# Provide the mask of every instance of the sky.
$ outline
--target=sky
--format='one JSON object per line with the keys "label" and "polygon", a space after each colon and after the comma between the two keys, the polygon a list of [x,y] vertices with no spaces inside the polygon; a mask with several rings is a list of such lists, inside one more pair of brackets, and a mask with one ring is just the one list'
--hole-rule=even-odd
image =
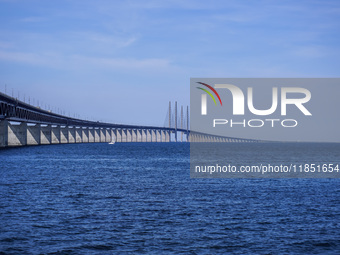
{"label": "sky", "polygon": [[340,77],[340,1],[334,1],[202,1],[182,0],[164,1],[60,0],[56,1],[34,0],[0,0],[0,90],[30,102],[49,108],[82,118],[117,123],[164,126],[169,102],[178,101],[179,105],[190,105],[190,77],[234,77],[245,78],[268,77]]}

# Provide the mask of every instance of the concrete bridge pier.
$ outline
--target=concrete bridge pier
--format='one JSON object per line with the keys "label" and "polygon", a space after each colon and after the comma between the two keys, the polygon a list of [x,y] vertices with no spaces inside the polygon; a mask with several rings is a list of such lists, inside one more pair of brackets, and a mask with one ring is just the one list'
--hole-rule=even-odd
{"label": "concrete bridge pier", "polygon": [[156,142],[161,142],[161,134],[160,130],[155,130],[156,136]]}
{"label": "concrete bridge pier", "polygon": [[105,141],[106,143],[110,143],[111,141],[111,129],[107,129],[106,127],[104,134],[105,132]]}
{"label": "concrete bridge pier", "polygon": [[41,125],[40,128],[40,144],[51,144],[52,133],[52,129],[51,125]]}
{"label": "concrete bridge pier", "polygon": [[96,143],[100,142],[100,132],[99,128],[94,128],[94,142]]}
{"label": "concrete bridge pier", "polygon": [[146,131],[146,142],[152,142],[152,135],[150,130],[148,128]]}
{"label": "concrete bridge pier", "polygon": [[74,126],[72,127],[68,127],[68,143],[75,143],[76,141],[75,127]]}
{"label": "concrete bridge pier", "polygon": [[[101,143],[108,143],[112,141],[121,142],[171,142],[171,138],[175,136],[175,142],[177,137],[183,141],[178,135],[176,129],[162,129],[158,127],[143,127],[133,126],[119,127],[111,126],[97,127],[94,125],[90,127],[78,125],[79,124],[69,126],[61,124],[35,124],[24,122],[18,122],[3,120],[0,123],[0,147],[33,145],[46,144],[84,143]],[[179,130],[178,132],[183,132],[183,137],[185,134],[187,142],[255,142],[257,141],[238,138],[232,138],[193,132]]]}
{"label": "concrete bridge pier", "polygon": [[155,130],[152,129],[151,132],[151,142],[157,142],[157,138],[156,135]]}
{"label": "concrete bridge pier", "polygon": [[61,133],[60,126],[58,126],[54,125],[56,126],[51,126],[51,144],[59,144],[60,142]]}
{"label": "concrete bridge pier", "polygon": [[82,131],[82,142],[84,143],[88,143],[89,141],[89,128],[85,127],[86,128],[82,128],[81,133]]}
{"label": "concrete bridge pier", "polygon": [[137,142],[137,134],[136,131],[137,133],[136,129],[131,129],[131,142]]}
{"label": "concrete bridge pier", "polygon": [[60,143],[65,144],[69,142],[68,135],[68,127],[64,126],[65,127],[60,127]]}
{"label": "concrete bridge pier", "polygon": [[121,142],[127,142],[127,131],[128,130],[124,129],[122,131],[122,138]]}
{"label": "concrete bridge pier", "polygon": [[162,143],[164,143],[166,142],[166,131],[162,130],[161,133],[162,141],[161,139]]}
{"label": "concrete bridge pier", "polygon": [[145,129],[143,129],[141,130],[142,136],[141,135],[142,139],[141,141],[143,142],[147,142],[147,134]]}
{"label": "concrete bridge pier", "polygon": [[90,143],[94,143],[95,141],[95,129],[93,128],[89,128],[88,131],[88,142]]}
{"label": "concrete bridge pier", "polygon": [[118,130],[114,129],[110,129],[111,137],[111,141],[113,141],[117,142],[116,131]]}
{"label": "concrete bridge pier", "polygon": [[2,121],[0,121],[0,147],[7,147],[8,145],[8,121],[6,120]]}
{"label": "concrete bridge pier", "polygon": [[137,134],[137,142],[142,142],[142,130],[140,129],[138,129],[136,130]]}
{"label": "concrete bridge pier", "polygon": [[132,134],[132,142],[137,142],[137,130],[135,129],[133,129],[131,130]]}
{"label": "concrete bridge pier", "polygon": [[118,129],[117,128],[116,133],[117,142],[122,142],[122,129]]}
{"label": "concrete bridge pier", "polygon": [[[39,145],[40,143],[40,126],[39,124],[31,125],[27,124],[27,145]],[[0,136],[1,138],[1,134]]]}
{"label": "concrete bridge pier", "polygon": [[165,140],[166,142],[170,142],[170,131],[165,131],[166,135],[165,133]]}
{"label": "concrete bridge pier", "polygon": [[105,130],[102,128],[100,128],[99,130],[99,134],[100,140],[99,138],[100,141],[98,142],[103,142],[101,143],[105,142],[106,139],[105,134]]}
{"label": "concrete bridge pier", "polygon": [[131,130],[130,129],[126,129],[126,141],[124,142],[131,142]]}
{"label": "concrete bridge pier", "polygon": [[5,121],[1,121],[0,126],[0,147],[15,146],[20,146],[27,145],[27,135],[26,137],[27,131],[27,123],[23,123],[15,125],[16,124],[12,124],[6,120]]}
{"label": "concrete bridge pier", "polygon": [[75,127],[75,143],[82,143],[82,129],[79,127]]}

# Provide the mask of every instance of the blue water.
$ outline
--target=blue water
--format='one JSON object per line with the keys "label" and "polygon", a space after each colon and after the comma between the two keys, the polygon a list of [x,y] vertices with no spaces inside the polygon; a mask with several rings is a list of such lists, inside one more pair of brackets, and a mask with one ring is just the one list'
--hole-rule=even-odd
{"label": "blue water", "polygon": [[[123,143],[114,145],[102,144],[75,144],[29,147],[0,150],[0,254],[229,254],[340,254],[340,179],[189,179],[189,144]],[[257,155],[261,149],[261,144],[252,144],[256,146]]]}

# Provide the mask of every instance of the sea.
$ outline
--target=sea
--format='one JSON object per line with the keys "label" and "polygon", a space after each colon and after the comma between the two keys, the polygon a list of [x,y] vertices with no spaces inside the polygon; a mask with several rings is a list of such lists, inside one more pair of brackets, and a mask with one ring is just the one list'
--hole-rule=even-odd
{"label": "sea", "polygon": [[[0,254],[340,254],[340,180],[336,178],[226,178],[222,179],[210,178],[190,179],[190,145],[186,143],[118,143],[111,145],[103,143],[19,147],[0,150]],[[257,157],[261,156],[262,144],[238,144],[238,149],[253,147]],[[340,145],[333,145],[328,148],[325,144],[322,151],[329,149],[339,162],[340,156]],[[279,144],[274,143],[266,146],[266,157],[274,157]],[[305,144],[306,157],[310,157],[307,152],[318,150],[317,144]],[[268,146],[272,146],[273,155],[268,155]],[[293,155],[297,154],[293,145],[289,152]]]}

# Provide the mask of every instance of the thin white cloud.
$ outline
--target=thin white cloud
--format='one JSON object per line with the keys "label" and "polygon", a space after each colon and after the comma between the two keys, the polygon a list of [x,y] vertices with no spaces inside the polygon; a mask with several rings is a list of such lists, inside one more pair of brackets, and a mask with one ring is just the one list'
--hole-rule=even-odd
{"label": "thin white cloud", "polygon": [[128,37],[114,36],[108,35],[92,32],[80,32],[76,33],[72,33],[74,37],[78,37],[82,39],[87,41],[91,41],[100,44],[107,44],[119,48],[127,47],[134,43],[137,39],[136,37]]}
{"label": "thin white cloud", "polygon": [[78,63],[85,67],[86,66],[90,66],[112,69],[123,69],[127,70],[132,69],[148,69],[150,70],[167,68],[170,64],[169,60],[163,59],[159,59],[155,58],[145,59],[122,58],[98,58],[92,57],[76,56],[72,56],[70,59],[74,62]]}
{"label": "thin white cloud", "polygon": [[0,60],[6,61],[23,63],[28,64],[40,65],[44,65],[45,63],[44,58],[41,57],[35,54],[29,53],[16,52],[12,52],[0,51]]}
{"label": "thin white cloud", "polygon": [[86,69],[90,68],[97,69],[101,69],[132,70],[147,70],[151,71],[158,70],[162,70],[166,69],[170,66],[170,62],[168,60],[159,58],[139,59],[129,58],[108,58],[90,57],[78,55],[64,56],[59,56],[61,55],[51,53],[39,54],[20,52],[12,52],[0,51],[0,60],[5,61],[21,63],[31,65],[45,66],[53,68],[74,70],[75,69]]}

